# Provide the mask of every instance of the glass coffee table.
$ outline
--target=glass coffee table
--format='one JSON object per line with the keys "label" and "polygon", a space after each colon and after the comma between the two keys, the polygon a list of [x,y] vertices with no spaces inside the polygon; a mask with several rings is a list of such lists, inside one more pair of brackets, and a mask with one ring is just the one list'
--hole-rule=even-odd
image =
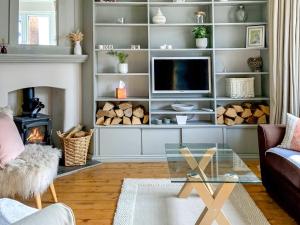
{"label": "glass coffee table", "polygon": [[166,144],[166,153],[168,164],[171,182],[177,182],[184,183],[178,195],[179,198],[187,198],[194,189],[206,206],[196,223],[196,225],[207,225],[212,224],[215,220],[220,225],[229,225],[230,223],[222,211],[222,207],[231,194],[236,184],[260,184],[261,180],[255,175],[235,152],[226,145],[213,143],[201,143],[197,144]]}

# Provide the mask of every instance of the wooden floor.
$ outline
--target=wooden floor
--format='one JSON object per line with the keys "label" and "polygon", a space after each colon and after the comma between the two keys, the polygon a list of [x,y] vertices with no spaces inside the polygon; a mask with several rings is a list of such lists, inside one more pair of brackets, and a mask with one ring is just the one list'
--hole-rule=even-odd
{"label": "wooden floor", "polygon": [[[167,165],[164,163],[115,163],[111,164],[104,164],[74,174],[56,179],[55,185],[59,201],[69,205],[74,211],[78,225],[108,225],[112,223],[122,183],[123,178],[168,178],[168,172]],[[278,225],[292,225],[296,224],[268,195],[265,191],[262,185],[246,185],[245,187],[271,224]],[[248,161],[247,163],[252,170],[259,174],[257,161]],[[49,193],[43,196],[44,206],[50,203],[51,197]],[[33,201],[30,201],[26,204],[33,205]]]}

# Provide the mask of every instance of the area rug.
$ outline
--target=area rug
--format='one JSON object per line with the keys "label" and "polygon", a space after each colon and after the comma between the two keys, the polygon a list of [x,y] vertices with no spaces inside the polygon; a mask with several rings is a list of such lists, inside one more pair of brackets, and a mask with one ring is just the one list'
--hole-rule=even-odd
{"label": "area rug", "polygon": [[[125,179],[123,183],[122,189],[114,219],[114,225],[194,225],[204,208],[204,204],[197,194],[193,193],[187,199],[179,199],[176,196],[183,184],[177,183],[172,183],[167,179]],[[222,211],[232,225],[269,225],[268,221],[257,207],[252,199],[242,185],[237,185],[230,198],[225,204]],[[215,221],[212,225],[218,225]]]}

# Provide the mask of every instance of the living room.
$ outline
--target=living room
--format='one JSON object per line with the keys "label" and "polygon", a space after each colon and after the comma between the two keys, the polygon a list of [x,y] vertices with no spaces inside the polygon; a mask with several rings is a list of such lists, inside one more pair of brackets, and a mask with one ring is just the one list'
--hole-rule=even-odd
{"label": "living room", "polygon": [[300,0],[85,0],[0,0],[0,225],[66,225],[83,224],[146,225],[271,224],[299,224],[300,152],[299,138],[300,95]]}

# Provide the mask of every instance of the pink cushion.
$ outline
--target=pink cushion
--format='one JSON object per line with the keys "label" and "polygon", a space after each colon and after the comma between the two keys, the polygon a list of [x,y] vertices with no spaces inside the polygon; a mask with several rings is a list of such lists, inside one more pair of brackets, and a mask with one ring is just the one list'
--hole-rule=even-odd
{"label": "pink cushion", "polygon": [[12,160],[13,160],[21,154],[24,150],[24,145],[21,139],[20,135],[14,122],[8,115],[2,112],[0,112],[0,168],[4,168],[7,163]]}
{"label": "pink cushion", "polygon": [[284,138],[282,142],[279,146],[279,147],[296,151],[300,151],[300,118],[297,117],[290,114],[287,114],[287,118],[286,131]]}

